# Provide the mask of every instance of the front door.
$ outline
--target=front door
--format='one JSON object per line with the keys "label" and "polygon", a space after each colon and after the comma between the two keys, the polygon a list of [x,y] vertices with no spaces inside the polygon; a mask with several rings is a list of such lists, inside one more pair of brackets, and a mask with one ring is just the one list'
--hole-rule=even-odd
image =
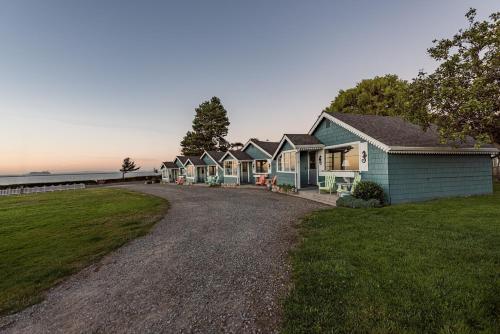
{"label": "front door", "polygon": [[311,185],[316,185],[317,183],[317,176],[316,157],[316,152],[309,152],[309,178],[308,183]]}
{"label": "front door", "polygon": [[240,183],[249,183],[249,163],[247,162],[242,162],[241,167]]}
{"label": "front door", "polygon": [[200,182],[201,183],[205,181],[205,168],[203,167],[198,167],[198,172],[197,174],[198,178],[197,182]]}

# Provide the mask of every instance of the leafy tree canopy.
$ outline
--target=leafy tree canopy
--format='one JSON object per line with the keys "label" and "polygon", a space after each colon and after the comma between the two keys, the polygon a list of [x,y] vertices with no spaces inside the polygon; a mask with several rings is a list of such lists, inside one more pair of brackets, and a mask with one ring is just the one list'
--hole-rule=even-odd
{"label": "leafy tree canopy", "polygon": [[479,143],[495,142],[500,144],[500,12],[491,14],[488,21],[476,21],[476,9],[471,9],[467,12],[468,28],[459,30],[452,38],[433,41],[434,46],[428,49],[428,54],[439,63],[434,73],[430,74],[420,71],[418,77],[412,82],[410,91],[411,101],[409,111],[412,119],[417,121],[425,127],[433,123],[438,126],[443,140],[462,141],[467,136],[471,136]]}
{"label": "leafy tree canopy", "polygon": [[406,81],[399,79],[397,75],[388,74],[384,76],[378,76],[372,79],[366,79],[361,81],[353,88],[345,90],[340,90],[337,96],[325,110],[327,112],[336,112],[377,115],[390,116],[398,116],[404,113],[403,105],[407,100],[407,90],[409,85]]}
{"label": "leafy tree canopy", "polygon": [[193,123],[192,130],[187,133],[181,142],[182,152],[183,155],[201,155],[204,150],[219,151],[226,151],[229,145],[225,138],[228,132],[229,120],[227,116],[227,112],[223,106],[219,98],[213,96],[210,101],[206,101],[201,104],[195,110],[195,116]]}

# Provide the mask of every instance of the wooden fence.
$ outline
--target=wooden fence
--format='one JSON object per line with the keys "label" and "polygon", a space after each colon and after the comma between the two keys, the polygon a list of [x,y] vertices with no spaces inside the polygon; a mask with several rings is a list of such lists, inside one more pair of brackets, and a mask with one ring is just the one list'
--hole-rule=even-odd
{"label": "wooden fence", "polygon": [[72,190],[85,189],[85,184],[66,184],[62,185],[41,186],[31,187],[24,187],[14,188],[0,189],[0,196],[18,195],[27,194],[40,193],[57,191]]}

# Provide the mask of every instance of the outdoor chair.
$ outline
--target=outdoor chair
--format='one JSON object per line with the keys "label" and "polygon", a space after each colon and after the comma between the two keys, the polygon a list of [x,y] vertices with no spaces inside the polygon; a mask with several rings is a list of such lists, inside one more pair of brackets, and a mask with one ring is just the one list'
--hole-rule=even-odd
{"label": "outdoor chair", "polygon": [[184,177],[180,176],[180,178],[179,176],[175,183],[178,185],[183,185],[185,181]]}
{"label": "outdoor chair", "polygon": [[257,179],[256,181],[256,185],[265,186],[266,184],[266,179],[264,175],[260,175]]}
{"label": "outdoor chair", "polygon": [[342,188],[342,184],[339,184],[339,186],[337,190],[337,192],[341,197],[349,195],[353,195],[352,194],[360,181],[361,181],[361,176],[362,175],[358,174],[354,177],[354,179],[351,185],[350,184],[350,189],[344,189]]}
{"label": "outdoor chair", "polygon": [[325,181],[321,182],[318,183],[318,186],[319,194],[321,194],[321,191],[328,191],[331,195],[334,190],[335,192],[335,185],[336,187],[335,180],[335,175],[326,175],[325,177]]}

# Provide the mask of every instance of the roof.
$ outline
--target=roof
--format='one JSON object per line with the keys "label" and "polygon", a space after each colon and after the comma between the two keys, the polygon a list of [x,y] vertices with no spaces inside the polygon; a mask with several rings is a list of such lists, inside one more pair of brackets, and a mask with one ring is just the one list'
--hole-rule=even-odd
{"label": "roof", "polygon": [[167,162],[163,162],[163,166],[167,167],[165,168],[174,169],[179,168],[175,163],[170,161],[165,161]]}
{"label": "roof", "polygon": [[280,143],[281,142],[261,141],[255,138],[251,138],[245,145],[242,149],[242,151],[246,149],[251,143],[262,151],[266,154],[270,156],[272,156],[278,147]]}
{"label": "roof", "polygon": [[217,162],[222,158],[225,152],[217,151],[205,151],[209,156]]}
{"label": "roof", "polygon": [[420,126],[410,122],[400,117],[392,116],[366,115],[342,113],[329,113],[323,112],[318,119],[308,134],[312,134],[321,121],[326,118],[364,139],[387,152],[396,153],[408,152],[451,153],[465,152],[482,153],[494,152],[496,150],[493,145],[484,145],[480,148],[475,148],[475,142],[471,137],[467,137],[464,142],[454,142],[442,143],[436,126],[432,125],[429,129],[423,130]]}
{"label": "roof", "polygon": [[248,154],[240,150],[230,150],[226,152],[225,152],[221,159],[220,160],[224,159],[227,155],[230,155],[237,160],[244,161],[249,161],[254,160]]}
{"label": "roof", "polygon": [[181,160],[179,161],[183,164],[185,164],[188,158],[189,157],[183,156],[177,156],[176,159]]}
{"label": "roof", "polygon": [[195,166],[203,166],[207,164],[199,157],[197,156],[187,156],[186,162],[186,164],[188,160]]}
{"label": "roof", "polygon": [[322,144],[317,138],[309,134],[285,134],[285,135],[295,146],[306,145],[311,145]]}

